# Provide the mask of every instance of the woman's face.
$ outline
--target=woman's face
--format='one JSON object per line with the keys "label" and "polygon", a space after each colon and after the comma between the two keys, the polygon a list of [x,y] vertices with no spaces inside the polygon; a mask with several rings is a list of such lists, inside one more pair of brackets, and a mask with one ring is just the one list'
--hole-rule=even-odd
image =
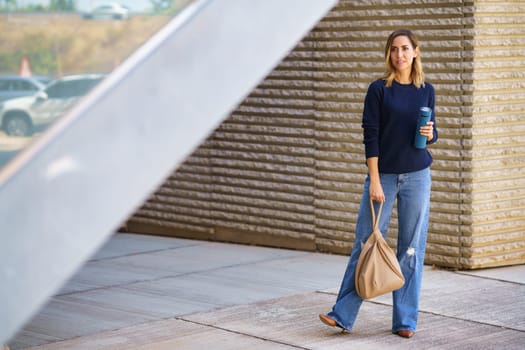
{"label": "woman's face", "polygon": [[412,68],[412,64],[414,59],[417,55],[417,50],[413,48],[412,44],[408,37],[404,36],[397,36],[392,42],[390,53],[390,58],[392,65],[396,71],[401,72],[408,70],[410,72]]}

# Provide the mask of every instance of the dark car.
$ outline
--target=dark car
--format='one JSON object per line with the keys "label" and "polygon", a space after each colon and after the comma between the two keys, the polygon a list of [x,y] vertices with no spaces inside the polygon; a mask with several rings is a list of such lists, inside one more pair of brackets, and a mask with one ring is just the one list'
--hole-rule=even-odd
{"label": "dark car", "polygon": [[63,77],[52,82],[42,90],[33,95],[9,100],[0,104],[0,126],[8,135],[21,136],[30,136],[35,132],[42,129],[50,124],[60,116],[75,102],[103,79],[105,75],[99,74],[82,74]]}
{"label": "dark car", "polygon": [[46,86],[42,82],[35,78],[31,77],[26,77],[18,76],[12,75],[14,76],[0,76],[0,102],[15,98],[33,95],[40,90],[41,90]]}

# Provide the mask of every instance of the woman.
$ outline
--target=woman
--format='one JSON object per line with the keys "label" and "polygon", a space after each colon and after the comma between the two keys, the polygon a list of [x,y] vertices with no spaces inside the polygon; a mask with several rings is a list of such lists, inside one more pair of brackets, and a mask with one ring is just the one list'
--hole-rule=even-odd
{"label": "woman", "polygon": [[433,160],[428,150],[415,148],[413,144],[420,107],[430,107],[432,111],[431,121],[417,131],[427,138],[427,145],[436,142],[438,135],[435,125],[434,103],[435,99],[433,85],[425,83],[420,57],[420,50],[417,38],[411,31],[404,29],[393,32],[388,38],[385,49],[386,73],[383,78],[375,81],[370,85],[364,102],[363,121],[365,152],[368,175],[365,182],[356,228],[356,236],[354,245],[335,305],[330,313],[319,315],[321,321],[330,326],[342,328],[349,331],[353,328],[362,300],[355,290],[355,269],[362,246],[372,231],[372,223],[370,201],[383,202],[383,213],[379,225],[381,231],[385,235],[388,227],[392,210],[396,199],[398,214],[398,232],[397,255],[405,280],[404,287],[393,292],[393,307],[392,332],[402,337],[409,338],[413,336],[416,330],[420,290],[425,250],[429,214],[431,181],[429,168]]}

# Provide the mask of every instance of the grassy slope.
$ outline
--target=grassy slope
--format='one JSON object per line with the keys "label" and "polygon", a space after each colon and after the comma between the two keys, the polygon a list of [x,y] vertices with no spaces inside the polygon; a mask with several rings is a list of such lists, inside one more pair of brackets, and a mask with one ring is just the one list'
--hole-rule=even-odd
{"label": "grassy slope", "polygon": [[57,14],[44,15],[40,14],[0,14],[0,54],[3,58],[0,62],[0,73],[17,73],[22,55],[28,57],[33,74],[45,74],[55,76],[93,72],[108,72],[124,60],[149,38],[171,19],[167,16],[135,16],[126,21],[98,20],[84,20],[77,15]]}

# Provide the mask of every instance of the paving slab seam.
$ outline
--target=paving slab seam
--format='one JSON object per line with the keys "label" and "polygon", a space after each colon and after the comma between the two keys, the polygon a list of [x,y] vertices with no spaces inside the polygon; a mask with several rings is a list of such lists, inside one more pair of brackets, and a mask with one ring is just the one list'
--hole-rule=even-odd
{"label": "paving slab seam", "polygon": [[[242,263],[222,266],[210,269],[200,270],[182,273],[171,275],[150,279],[137,280],[126,283],[121,284],[109,285],[93,288],[86,289],[64,293],[55,294],[54,297],[69,296],[82,293],[100,290],[104,290],[119,287],[123,287],[133,285],[139,283],[151,282],[155,282],[171,278],[184,277],[196,274],[207,273],[216,271],[224,269],[236,268],[236,267],[253,265],[266,262],[273,261],[285,260],[291,258],[288,256],[284,256],[286,257],[281,257],[265,259],[246,263]],[[305,253],[296,255],[294,257],[306,255],[310,253],[306,252]],[[167,251],[172,249],[163,249],[157,251]],[[142,254],[146,254],[151,252],[141,253]],[[129,254],[132,255],[139,255],[137,254]]]}
{"label": "paving slab seam", "polygon": [[[502,325],[495,324],[468,319],[452,316],[424,310],[420,310],[419,313],[422,313],[441,317],[455,320],[459,320],[464,322],[493,327],[506,330],[516,331],[521,333],[525,333],[523,329],[514,328]],[[373,303],[385,305],[389,305],[390,304],[386,304],[377,302],[373,302]]]}
{"label": "paving slab seam", "polygon": [[507,283],[509,284],[513,284],[521,286],[525,285],[525,283],[523,283],[506,279],[502,279],[493,277],[485,276],[473,275],[469,273],[465,272],[457,271],[450,271],[452,272],[459,275],[463,276],[467,276],[481,279],[490,280]]}
{"label": "paving slab seam", "polygon": [[175,317],[174,319],[181,321],[190,323],[219,330],[234,334],[240,335],[261,340],[281,345],[283,345],[297,349],[308,350],[312,350],[312,349],[276,340],[255,335],[241,332],[226,328],[221,327],[214,325],[195,321],[186,319],[183,317]]}
{"label": "paving slab seam", "polygon": [[126,283],[110,285],[101,286],[101,287],[90,288],[74,291],[63,293],[59,293],[52,296],[54,297],[59,297],[70,296],[84,293],[89,292],[105,290],[109,290],[113,288],[123,287],[132,285],[140,283],[153,282],[159,281],[168,278],[173,278],[188,275],[187,273],[179,275],[172,275],[164,277],[149,279],[136,280]]}
{"label": "paving slab seam", "polygon": [[137,252],[130,253],[119,255],[107,257],[90,259],[86,262],[94,262],[109,261],[119,259],[125,257],[137,256],[146,254],[150,254],[155,253],[167,251],[187,248],[201,246],[199,245],[203,245],[203,243],[195,243],[197,244],[193,244],[182,246],[176,247],[172,247],[160,249],[155,249]]}
{"label": "paving slab seam", "polygon": [[324,294],[335,296],[337,296],[338,293],[328,291],[320,290],[316,290],[315,293]]}

